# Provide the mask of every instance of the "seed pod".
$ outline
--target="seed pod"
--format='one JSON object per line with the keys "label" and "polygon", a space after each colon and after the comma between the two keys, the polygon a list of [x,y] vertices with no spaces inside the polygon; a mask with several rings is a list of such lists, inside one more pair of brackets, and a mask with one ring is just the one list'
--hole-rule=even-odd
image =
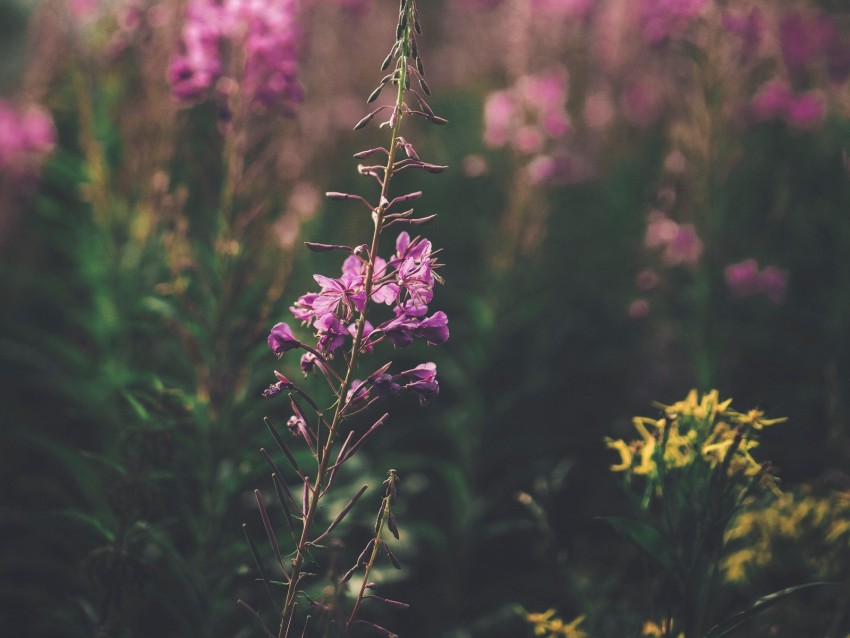
{"label": "seed pod", "polygon": [[430,88],[425,80],[421,77],[419,77],[418,79],[421,87],[426,94],[426,95],[430,96],[431,92]]}
{"label": "seed pod", "polygon": [[393,513],[390,511],[388,515],[387,524],[389,529],[393,535],[398,541],[399,537],[399,533]]}
{"label": "seed pod", "polygon": [[419,20],[418,10],[414,4],[413,11],[414,29],[417,34],[422,35],[422,31],[421,26]]}
{"label": "seed pod", "polygon": [[367,99],[367,104],[374,102],[380,95],[384,85],[381,84],[371,93]]}
{"label": "seed pod", "polygon": [[401,570],[402,568],[400,563],[396,557],[386,546],[384,543],[384,547],[386,551],[390,561],[395,569]]}
{"label": "seed pod", "polygon": [[415,62],[416,60],[416,66],[418,71],[420,75],[421,76],[425,74],[424,67],[424,66],[421,59],[422,58],[416,57]]}
{"label": "seed pod", "polygon": [[391,50],[382,63],[380,71],[385,71],[390,65],[394,56],[394,50]]}

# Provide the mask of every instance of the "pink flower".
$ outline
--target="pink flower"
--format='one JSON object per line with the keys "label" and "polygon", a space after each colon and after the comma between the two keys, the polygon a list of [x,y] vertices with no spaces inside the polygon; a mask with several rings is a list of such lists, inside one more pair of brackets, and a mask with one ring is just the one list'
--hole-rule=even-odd
{"label": "pink flower", "polygon": [[509,133],[516,109],[515,101],[509,91],[503,90],[489,94],[485,100],[484,107],[484,143],[491,148],[499,148],[506,145]]}
{"label": "pink flower", "polygon": [[758,265],[756,259],[748,259],[741,262],[727,266],[724,271],[725,280],[733,294],[737,296],[748,296],[757,293],[760,286],[758,269]]}
{"label": "pink flower", "polygon": [[741,51],[743,58],[749,59],[757,52],[762,42],[766,26],[763,12],[757,6],[745,14],[736,14],[724,11],[721,23],[724,28],[740,37],[741,41]]}
{"label": "pink flower", "polygon": [[784,117],[788,109],[789,104],[792,98],[792,94],[790,88],[786,82],[782,80],[773,80],[763,85],[751,100],[751,109],[754,116],[757,120],[766,120],[776,118]]}
{"label": "pink flower", "polygon": [[760,285],[762,292],[767,295],[770,300],[777,304],[782,302],[785,298],[787,283],[787,272],[774,266],[767,266],[762,271],[760,275]]}
{"label": "pink flower", "polygon": [[296,6],[294,0],[229,0],[219,3],[214,0],[190,0],[181,35],[181,53],[173,57],[168,72],[168,78],[176,99],[187,101],[201,99],[224,73],[226,64],[222,57],[223,50],[232,50],[234,57],[242,62],[236,79],[252,102],[266,107],[276,105],[288,110],[292,103],[302,101],[302,91],[296,80],[298,27],[296,21]]}
{"label": "pink flower", "polygon": [[678,224],[669,218],[661,211],[652,211],[649,216],[646,233],[644,239],[644,243],[647,248],[653,248],[662,247],[673,240],[678,230]]}
{"label": "pink flower", "polygon": [[651,44],[658,44],[670,37],[675,37],[685,30],[706,4],[706,0],[642,0],[640,7],[640,19],[642,36]]}
{"label": "pink flower", "polygon": [[631,318],[638,319],[644,318],[650,314],[650,304],[646,299],[640,298],[632,301],[628,307],[628,314]]}
{"label": "pink flower", "polygon": [[650,214],[644,241],[645,246],[649,248],[663,248],[662,259],[665,265],[669,267],[680,265],[695,265],[699,260],[703,251],[703,244],[692,224],[678,224],[659,211],[654,211]]}
{"label": "pink flower", "polygon": [[532,6],[534,10],[555,16],[562,17],[569,19],[581,19],[588,15],[592,9],[594,4],[593,0],[532,0]]}
{"label": "pink flower", "polygon": [[813,127],[822,122],[825,116],[825,108],[822,100],[820,96],[817,92],[811,91],[809,92],[793,96],[788,106],[787,115],[787,119],[789,123],[800,128],[808,129]]}
{"label": "pink flower", "polygon": [[56,134],[51,115],[40,106],[31,104],[21,108],[14,107],[7,101],[0,99],[0,173],[6,173],[16,177],[25,177],[37,173],[40,166],[52,151],[56,142]]}
{"label": "pink flower", "polygon": [[684,265],[695,265],[699,260],[703,251],[703,244],[696,232],[695,227],[691,224],[683,224],[678,226],[675,234],[671,241],[668,242],[662,256],[664,263],[669,266]]}
{"label": "pink flower", "polygon": [[764,294],[775,304],[781,303],[785,298],[787,283],[787,273],[775,266],[768,266],[759,272],[757,260],[753,259],[748,259],[741,262],[727,266],[724,272],[725,280],[733,295],[740,297],[750,296],[758,294]]}

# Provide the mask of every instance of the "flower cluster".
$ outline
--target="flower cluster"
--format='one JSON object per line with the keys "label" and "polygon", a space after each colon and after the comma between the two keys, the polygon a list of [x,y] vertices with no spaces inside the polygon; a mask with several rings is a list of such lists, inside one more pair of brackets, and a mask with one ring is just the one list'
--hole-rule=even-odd
{"label": "flower cluster", "polygon": [[484,143],[492,149],[508,147],[523,155],[532,157],[528,166],[529,176],[536,184],[557,176],[560,162],[546,147],[562,139],[571,129],[571,120],[566,110],[567,92],[567,74],[563,69],[557,68],[544,73],[522,77],[515,85],[507,89],[496,91],[487,96],[484,107]]}
{"label": "flower cluster", "polygon": [[748,259],[741,262],[727,266],[724,271],[725,280],[730,290],[735,296],[742,297],[764,294],[774,303],[781,303],[785,298],[787,283],[787,273],[775,266],[767,266],[760,271],[756,259]]}
{"label": "flower cluster", "polygon": [[642,36],[651,44],[658,44],[681,33],[699,14],[707,3],[707,0],[643,0],[640,4],[640,12],[639,16]]}
{"label": "flower cluster", "polygon": [[298,38],[295,0],[226,0],[220,3],[213,0],[191,0],[186,10],[186,20],[182,30],[181,52],[173,57],[168,73],[174,96],[181,101],[192,101],[204,98],[209,91],[228,71],[222,52],[229,49],[233,58],[231,66],[239,70],[238,84],[253,104],[265,106],[279,105],[286,107],[302,100],[302,91],[297,81],[296,49]]}
{"label": "flower cluster", "polygon": [[611,467],[612,471],[647,476],[655,480],[659,474],[659,464],[663,464],[663,471],[688,467],[698,461],[706,463],[710,468],[721,467],[731,475],[750,477],[759,476],[769,485],[773,479],[766,473],[766,469],[749,452],[759,444],[751,433],[786,419],[765,419],[763,413],[758,410],[740,413],[730,409],[731,399],[720,401],[716,389],[701,396],[693,389],[684,400],[670,405],[659,405],[666,413],[662,418],[634,417],[633,424],[641,437],[630,442],[606,438],[606,445],[620,454],[620,462]]}
{"label": "flower cluster", "polygon": [[783,80],[772,80],[763,85],[756,93],[751,100],[750,107],[753,118],[758,121],[777,119],[781,119],[792,126],[803,129],[810,129],[821,123],[827,113],[824,99],[821,93],[815,90],[798,93],[793,92],[789,84]]}
{"label": "flower cluster", "polygon": [[723,559],[722,568],[727,581],[740,582],[770,567],[778,556],[783,557],[783,563],[791,562],[803,572],[816,574],[820,579],[831,580],[836,565],[846,565],[850,554],[850,491],[816,494],[809,486],[797,491],[782,493],[765,504],[758,504],[737,515],[726,533],[726,540],[735,548]]}
{"label": "flower cluster", "polygon": [[15,179],[33,175],[53,149],[56,141],[56,133],[51,116],[42,108],[36,105],[28,105],[22,108],[16,107],[4,100],[0,99],[0,175],[6,174]]}
{"label": "flower cluster", "polygon": [[[367,300],[391,307],[392,315],[376,326],[366,320],[359,344],[359,352],[370,353],[375,345],[386,339],[397,348],[408,347],[417,338],[431,345],[443,344],[449,337],[448,318],[441,310],[428,316],[428,306],[433,296],[433,287],[440,277],[434,271],[440,267],[429,240],[421,237],[412,237],[405,231],[397,236],[394,255],[388,260],[376,257],[369,287],[366,280],[368,251],[366,246],[353,248],[320,244],[307,244],[315,250],[344,250],[351,253],[342,264],[341,276],[333,278],[318,274],[313,277],[321,289],[301,295],[290,309],[294,317],[315,330],[315,349],[296,339],[288,323],[277,323],[268,337],[269,348],[278,358],[291,349],[302,348],[301,367],[305,373],[316,369],[327,370],[327,363],[336,351],[345,346],[349,348],[357,333],[357,320],[365,312]],[[360,403],[368,397],[386,397],[403,388],[415,391],[424,402],[438,393],[434,364],[428,363],[393,377],[381,368],[364,382],[353,384],[349,400]],[[266,391],[271,396],[284,388],[279,382]]]}
{"label": "flower cluster", "polygon": [[697,234],[695,228],[692,224],[680,224],[667,217],[663,212],[656,210],[650,213],[648,220],[644,243],[647,248],[656,248],[662,250],[662,259],[665,265],[669,267],[681,265],[695,265],[699,260],[703,251],[703,243]]}
{"label": "flower cluster", "polygon": [[566,623],[556,615],[556,609],[550,609],[545,612],[537,613],[526,613],[526,621],[533,626],[534,636],[544,636],[547,638],[586,638],[587,633],[580,629],[579,626],[585,618],[583,614],[569,623]]}

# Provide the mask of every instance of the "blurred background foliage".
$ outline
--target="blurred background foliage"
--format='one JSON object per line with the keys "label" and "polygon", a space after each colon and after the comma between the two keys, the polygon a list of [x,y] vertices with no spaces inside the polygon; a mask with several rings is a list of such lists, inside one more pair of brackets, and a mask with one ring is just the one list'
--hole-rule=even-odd
{"label": "blurred background foliage", "polygon": [[[380,479],[391,466],[400,473],[401,572],[380,571],[388,597],[411,603],[411,610],[381,612],[401,636],[510,637],[533,635],[522,611],[556,610],[566,620],[587,614],[580,628],[592,636],[636,636],[662,612],[641,584],[653,579],[641,557],[595,517],[626,514],[629,506],[602,438],[627,433],[631,418],[699,387],[790,419],[764,436],[758,457],[778,466],[786,501],[748,504],[750,516],[764,526],[755,555],[737,555],[755,524],[737,530],[729,554],[750,566],[735,576],[723,604],[728,614],[767,592],[808,580],[844,581],[843,590],[811,593],[771,611],[746,629],[747,635],[845,636],[848,632],[848,521],[850,361],[850,181],[846,157],[850,134],[850,15],[843,3],[795,1],[447,0],[420,4],[435,110],[451,122],[441,129],[410,124],[406,134],[422,155],[452,168],[443,175],[398,179],[398,187],[425,191],[420,207],[440,214],[425,231],[447,263],[434,305],[449,314],[453,338],[444,348],[398,352],[397,362],[433,359],[441,371],[441,396],[426,409],[398,399],[389,423],[340,479],[340,505],[364,480],[373,486],[343,530],[344,551],[358,552],[377,508]],[[352,133],[393,33],[396,4],[388,0],[302,1],[295,3],[300,104],[240,105],[226,83],[190,100],[173,98],[168,71],[185,35],[186,1],[5,0],[0,9],[0,378],[2,382],[0,634],[20,636],[248,636],[258,630],[234,601],[262,598],[240,524],[261,532],[251,490],[271,488],[258,449],[271,444],[261,418],[286,421],[286,406],[259,398],[276,364],[264,344],[267,331],[334,261],[302,249],[300,240],[359,244],[371,222],[349,209],[324,207],[323,191],[366,192],[350,155],[383,139],[374,128]],[[793,514],[800,522],[795,536],[770,525]],[[293,361],[282,361],[282,373],[299,376]]]}

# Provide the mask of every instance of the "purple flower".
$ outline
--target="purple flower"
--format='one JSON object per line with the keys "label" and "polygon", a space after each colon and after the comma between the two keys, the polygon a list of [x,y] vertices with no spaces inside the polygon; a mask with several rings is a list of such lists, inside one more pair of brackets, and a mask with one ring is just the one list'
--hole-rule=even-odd
{"label": "purple flower", "polygon": [[406,231],[400,233],[396,240],[396,254],[390,261],[390,265],[396,268],[404,261],[409,258],[416,260],[430,259],[431,247],[430,241],[421,237],[417,237],[411,240],[409,235]]}
{"label": "purple flower", "polygon": [[349,389],[346,395],[346,405],[351,406],[369,399],[369,385],[368,381],[362,381],[358,379],[353,380]]}
{"label": "purple flower", "polygon": [[794,96],[789,103],[787,113],[787,119],[789,123],[800,128],[808,129],[813,127],[821,122],[825,115],[825,108],[822,100],[817,92],[811,91]]}
{"label": "purple flower", "polygon": [[727,266],[724,272],[726,282],[733,294],[740,297],[749,296],[757,294],[765,294],[772,302],[777,304],[782,302],[785,296],[787,283],[787,272],[774,266],[768,266],[759,272],[757,260],[753,259],[748,259],[741,262]]}
{"label": "purple flower", "polygon": [[[375,260],[372,279],[373,285],[371,297],[374,302],[390,305],[396,301],[400,287],[391,281],[381,281],[387,273],[387,261],[378,256]],[[342,269],[344,274],[357,278],[360,286],[364,286],[367,267],[367,263],[354,254],[345,259]]]}
{"label": "purple flower", "polygon": [[302,355],[300,362],[301,371],[306,375],[310,373],[315,369],[316,365],[317,359],[316,355],[311,352],[307,352]]}
{"label": "purple flower", "polygon": [[286,351],[297,348],[302,346],[301,342],[295,338],[288,324],[284,323],[277,323],[272,329],[268,337],[268,344],[271,350],[279,359]]}
{"label": "purple flower", "polygon": [[774,266],[767,266],[762,271],[760,275],[760,285],[761,289],[773,303],[778,304],[785,300],[787,281],[787,272]]}
{"label": "purple flower", "polygon": [[419,395],[420,403],[424,405],[431,399],[437,396],[439,392],[439,385],[436,378],[436,365],[431,362],[419,364],[416,368],[400,373],[397,378],[404,383],[403,388],[414,392]]}
{"label": "purple flower", "polygon": [[318,295],[317,293],[306,293],[300,297],[290,309],[293,315],[305,325],[310,325],[316,317],[313,305]]}
{"label": "purple flower", "polygon": [[293,383],[287,379],[284,375],[277,371],[273,372],[278,380],[275,384],[270,385],[267,389],[263,391],[262,396],[268,398],[275,396],[284,390],[294,387]]}
{"label": "purple flower", "polygon": [[220,3],[213,0],[190,0],[181,34],[181,53],[173,57],[168,72],[168,77],[174,96],[180,100],[196,100],[204,97],[222,75],[225,65],[222,60],[222,51],[230,51],[241,60],[241,77],[234,78],[247,94],[249,100],[259,105],[267,107],[277,105],[289,110],[293,102],[300,102],[304,95],[296,79],[298,28],[296,21],[296,5],[294,0],[236,0]]}
{"label": "purple flower", "polygon": [[792,97],[790,89],[787,83],[781,80],[775,80],[765,83],[752,99],[751,104],[752,111],[756,119],[761,120],[783,117],[787,111],[789,103]]}
{"label": "purple flower", "polygon": [[387,398],[395,394],[401,389],[400,384],[396,383],[393,376],[385,372],[370,375],[369,379],[374,389],[377,396],[381,398]]}
{"label": "purple flower", "polygon": [[449,330],[447,326],[447,317],[444,312],[438,311],[431,316],[421,321],[413,330],[413,336],[424,339],[430,345],[438,345],[446,342],[449,337]]}
{"label": "purple flower", "polygon": [[[369,337],[374,330],[372,324],[367,320],[364,325],[361,344],[361,352],[370,353],[373,351],[373,344],[369,341]],[[357,325],[355,321],[349,325],[347,329],[352,339],[356,336],[357,330]]]}
{"label": "purple flower", "polygon": [[382,324],[379,328],[390,340],[396,348],[404,348],[412,344],[413,338],[413,330],[418,326],[418,320],[412,318],[404,314],[402,314]]}
{"label": "purple flower", "polygon": [[756,259],[748,259],[741,262],[727,266],[724,271],[725,281],[734,295],[738,296],[746,296],[751,295],[758,291],[759,285],[758,265]]}
{"label": "purple flower", "polygon": [[426,305],[430,303],[433,297],[434,276],[432,272],[430,259],[419,260],[409,257],[401,263],[396,272],[396,276],[399,286],[405,290],[409,298],[417,305]]}
{"label": "purple flower", "polygon": [[652,44],[659,44],[670,37],[679,35],[695,19],[706,3],[706,0],[642,0],[640,7],[640,15],[642,34],[647,41]]}
{"label": "purple flower", "polygon": [[326,352],[332,352],[343,345],[348,334],[348,332],[344,324],[334,314],[326,314],[316,320],[314,324],[319,338],[318,345],[319,350]]}
{"label": "purple flower", "polygon": [[335,314],[339,313],[339,317],[347,321],[352,317],[354,310],[363,313],[366,303],[366,294],[362,287],[362,277],[345,272],[339,279],[333,279],[317,274],[313,277],[322,288],[313,302],[312,306],[314,314],[318,317],[329,314]]}
{"label": "purple flower", "polygon": [[17,178],[34,175],[42,163],[55,146],[56,134],[51,115],[41,107],[33,104],[18,108],[0,98],[0,173],[7,173]]}
{"label": "purple flower", "polygon": [[788,70],[793,74],[801,73],[819,52],[820,43],[829,41],[833,27],[828,21],[806,17],[799,12],[793,11],[786,15],[781,21],[779,27],[779,43],[783,59]]}

